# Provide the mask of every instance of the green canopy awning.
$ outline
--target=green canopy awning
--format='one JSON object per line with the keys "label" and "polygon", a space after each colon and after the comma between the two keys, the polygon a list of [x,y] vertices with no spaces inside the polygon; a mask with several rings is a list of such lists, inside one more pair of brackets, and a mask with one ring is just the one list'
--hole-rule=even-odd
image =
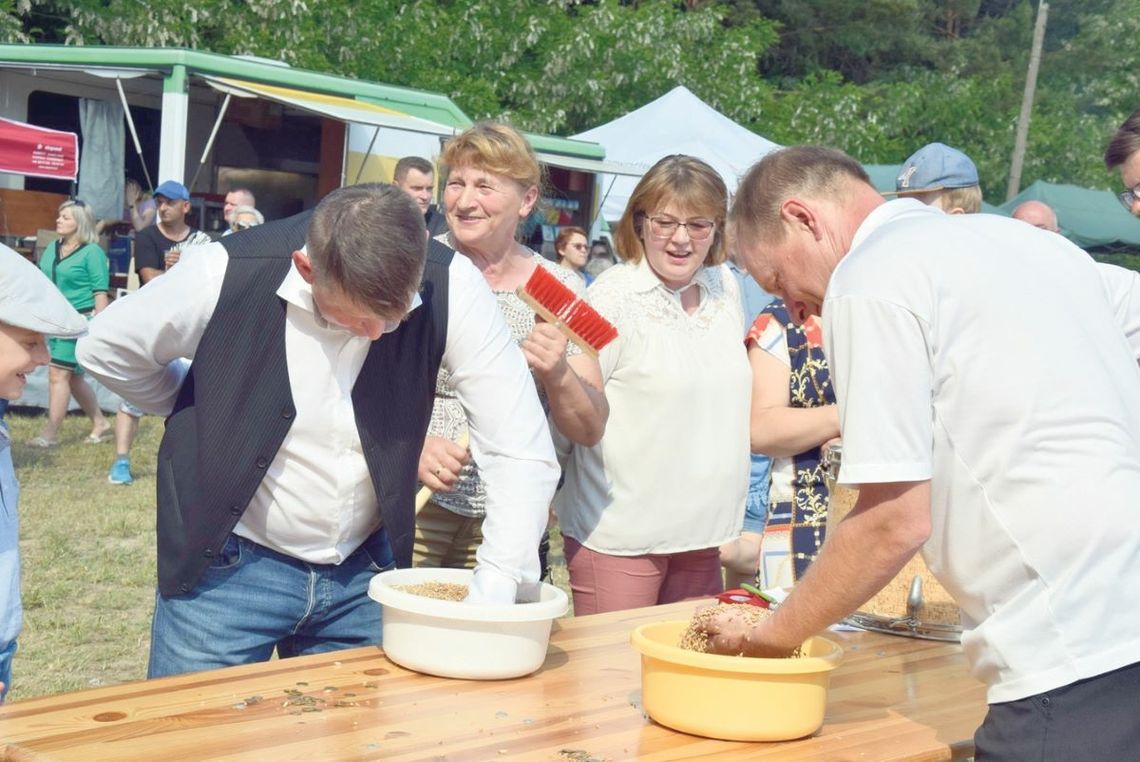
{"label": "green canopy awning", "polygon": [[1037,181],[1025,189],[1014,198],[998,207],[1003,214],[1011,214],[1013,209],[1026,200],[1038,200],[1050,206],[1056,212],[1061,232],[1082,248],[1129,246],[1135,248],[1140,247],[1140,218],[1135,217],[1125,210],[1113,192],[1088,189],[1073,185]]}

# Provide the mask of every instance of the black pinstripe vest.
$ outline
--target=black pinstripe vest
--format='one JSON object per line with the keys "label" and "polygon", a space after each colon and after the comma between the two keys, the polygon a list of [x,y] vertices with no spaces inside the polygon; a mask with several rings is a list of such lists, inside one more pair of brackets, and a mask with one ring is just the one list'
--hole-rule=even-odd
{"label": "black pinstripe vest", "polygon": [[[204,333],[165,430],[157,461],[158,507],[157,533],[159,590],[166,597],[192,592],[242,515],[291,426],[295,412],[286,363],[285,338],[286,303],[275,294],[290,268],[291,253],[303,246],[311,211],[284,220],[268,223],[222,239],[230,257],[217,306]],[[351,394],[364,455],[398,565],[410,566],[418,460],[430,418],[436,378],[446,339],[449,265],[454,252],[431,240],[420,294],[423,302],[397,330],[372,343]]]}

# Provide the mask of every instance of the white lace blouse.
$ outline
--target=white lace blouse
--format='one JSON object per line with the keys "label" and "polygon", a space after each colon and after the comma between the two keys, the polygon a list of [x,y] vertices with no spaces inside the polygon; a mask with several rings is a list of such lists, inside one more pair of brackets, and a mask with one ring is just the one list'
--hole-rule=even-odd
{"label": "white lace blouse", "polygon": [[572,446],[556,433],[555,439],[565,463],[565,483],[554,502],[562,532],[594,551],[616,555],[674,553],[717,546],[739,534],[749,478],[751,373],[740,331],[743,318],[737,282],[725,265],[699,269],[693,281],[700,290],[700,307],[690,316],[681,306],[679,295],[664,286],[644,260],[638,264],[622,264],[609,268],[587,289],[591,304],[618,328],[619,338],[601,351],[600,361],[610,413],[603,441],[593,447]]}

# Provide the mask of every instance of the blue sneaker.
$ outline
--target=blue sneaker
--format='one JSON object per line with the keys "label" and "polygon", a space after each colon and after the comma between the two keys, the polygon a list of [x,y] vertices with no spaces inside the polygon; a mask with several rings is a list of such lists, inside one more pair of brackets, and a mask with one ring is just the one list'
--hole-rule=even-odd
{"label": "blue sneaker", "polygon": [[131,472],[129,460],[125,458],[115,460],[110,469],[108,477],[108,481],[113,484],[117,484],[128,485],[133,483],[134,478]]}

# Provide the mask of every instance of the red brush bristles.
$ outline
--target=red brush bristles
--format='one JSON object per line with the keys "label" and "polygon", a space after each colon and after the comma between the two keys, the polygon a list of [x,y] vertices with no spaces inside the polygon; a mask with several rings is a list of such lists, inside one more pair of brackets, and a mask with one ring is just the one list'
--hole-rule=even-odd
{"label": "red brush bristles", "polygon": [[547,321],[553,324],[570,339],[592,356],[618,336],[617,329],[587,303],[542,266],[538,266],[525,284],[517,290],[518,295]]}

